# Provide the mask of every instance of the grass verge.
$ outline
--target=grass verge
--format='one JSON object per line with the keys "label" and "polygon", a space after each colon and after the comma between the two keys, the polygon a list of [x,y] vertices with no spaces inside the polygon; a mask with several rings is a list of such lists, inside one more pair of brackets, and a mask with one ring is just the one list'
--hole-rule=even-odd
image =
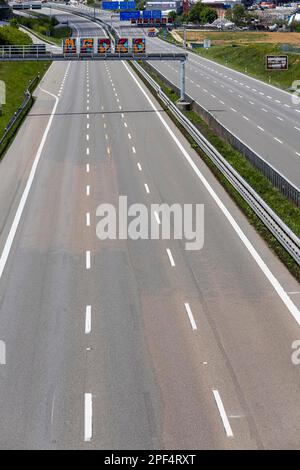
{"label": "grass verge", "polygon": [[[282,89],[287,90],[292,86],[293,82],[300,79],[300,55],[292,52],[284,52],[278,44],[259,43],[255,44],[237,44],[233,42],[231,44],[220,46],[216,45],[207,50],[202,47],[194,48],[193,52],[201,56],[260,80]],[[265,55],[283,55],[287,54],[289,59],[289,69],[286,71],[267,71],[265,68]],[[157,35],[162,39],[176,45],[182,45],[174,39],[174,37],[168,32],[166,38],[162,31]]]}
{"label": "grass verge", "polygon": [[[2,109],[2,114],[0,117],[0,136],[2,136],[9,121],[22,103],[24,99],[24,91],[28,88],[29,82],[35,78],[38,74],[42,78],[51,63],[48,62],[31,61],[22,63],[16,62],[5,62],[0,64],[0,80],[4,80],[6,87],[6,103]],[[33,97],[29,104],[13,127],[0,147],[0,158],[1,158],[13,139],[24,118],[30,109],[33,103]]]}
{"label": "grass verge", "polygon": [[[186,111],[185,114],[196,126],[208,140],[212,143],[223,156],[241,175],[294,232],[298,236],[300,236],[300,210],[277,191],[265,177],[259,172],[238,152],[222,140],[211,131],[206,123],[193,111]],[[171,112],[166,109],[166,112],[188,140],[193,148],[207,165],[235,202],[247,217],[250,223],[263,238],[271,249],[280,259],[297,280],[300,282],[300,267],[281,245],[262,222],[226,178],[215,166],[211,161],[201,150],[183,127],[178,122]],[[179,98],[177,94],[164,84],[160,78],[147,63],[142,65],[161,87],[165,94],[174,102]],[[143,81],[156,97],[160,101],[155,92],[139,73],[134,69]],[[163,103],[160,104],[165,107]]]}
{"label": "grass verge", "polygon": [[[236,45],[232,44],[227,46],[214,46],[207,50],[198,47],[195,52],[204,57],[210,59],[253,77],[273,85],[284,90],[288,90],[292,85],[294,81],[300,79],[300,55],[296,53],[283,53],[282,49],[278,45],[266,44],[240,45]],[[286,71],[267,71],[265,68],[265,55],[280,55],[287,54],[289,59],[289,69]]]}

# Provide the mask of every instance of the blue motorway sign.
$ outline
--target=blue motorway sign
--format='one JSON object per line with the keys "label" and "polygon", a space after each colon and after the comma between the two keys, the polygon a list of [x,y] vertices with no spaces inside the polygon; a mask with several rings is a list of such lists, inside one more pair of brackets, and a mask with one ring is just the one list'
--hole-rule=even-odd
{"label": "blue motorway sign", "polygon": [[119,8],[119,2],[117,1],[108,2],[110,1],[104,1],[106,2],[102,2],[102,9],[105,10],[118,10]]}
{"label": "blue motorway sign", "polygon": [[151,11],[144,10],[142,13],[143,15],[143,19],[151,19]]}
{"label": "blue motorway sign", "polygon": [[103,2],[102,3],[102,9],[105,10],[129,10],[133,9],[133,11],[136,7],[136,5],[135,1],[114,1],[108,2],[110,1],[105,1]]}
{"label": "blue motorway sign", "polygon": [[162,15],[162,14],[161,10],[144,10],[143,13],[143,19],[161,19]]}
{"label": "blue motorway sign", "polygon": [[130,10],[130,9],[134,10],[136,9],[136,5],[135,1],[120,1],[119,4],[119,9],[122,10]]}
{"label": "blue motorway sign", "polygon": [[140,18],[140,11],[135,11],[129,12],[123,11],[125,12],[120,12],[120,21],[131,21],[129,20],[134,19],[136,20]]}
{"label": "blue motorway sign", "polygon": [[160,10],[153,10],[151,11],[152,15],[152,18],[157,19],[157,18],[160,19],[162,18],[162,11]]}

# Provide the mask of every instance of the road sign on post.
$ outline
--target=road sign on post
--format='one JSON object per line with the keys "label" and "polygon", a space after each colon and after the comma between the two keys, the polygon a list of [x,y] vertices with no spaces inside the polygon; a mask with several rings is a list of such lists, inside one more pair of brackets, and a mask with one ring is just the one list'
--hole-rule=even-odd
{"label": "road sign on post", "polygon": [[211,47],[211,40],[207,38],[205,38],[203,42],[203,46],[206,50],[207,49]]}
{"label": "road sign on post", "polygon": [[286,55],[277,56],[271,55],[267,55],[266,58],[266,69],[269,70],[275,70],[279,71],[288,70],[288,56]]}

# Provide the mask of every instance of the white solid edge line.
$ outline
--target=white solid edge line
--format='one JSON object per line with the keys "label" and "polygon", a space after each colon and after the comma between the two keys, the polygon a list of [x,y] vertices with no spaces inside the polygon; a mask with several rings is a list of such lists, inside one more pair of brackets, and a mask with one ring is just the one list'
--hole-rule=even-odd
{"label": "white solid edge line", "polygon": [[233,434],[225,409],[219,393],[217,389],[216,391],[214,388],[213,393],[214,397],[219,413],[221,417],[224,428],[227,436],[229,437],[233,437]]}
{"label": "white solid edge line", "polygon": [[[203,107],[199,102],[195,101],[196,104],[200,104],[198,105]],[[232,130],[230,132],[236,137],[238,136],[234,134]],[[226,127],[223,123],[223,128],[224,126],[226,130],[230,130],[227,128]],[[245,144],[246,143],[242,141],[240,137],[239,139],[240,141]],[[248,143],[247,146],[251,149],[249,150],[254,150],[250,148],[252,147],[249,147]],[[166,79],[168,77],[166,77],[163,75]],[[154,64],[153,67],[155,68]],[[218,120],[219,119],[215,118],[216,119]],[[221,121],[217,121],[219,122]],[[292,182],[291,184],[293,184]]]}
{"label": "white solid edge line", "polygon": [[90,334],[91,332],[91,305],[87,305],[89,306],[86,306],[86,311],[85,328],[85,334]]}
{"label": "white solid edge line", "polygon": [[275,290],[282,301],[298,324],[300,327],[300,312],[294,303],[286,293],[281,285],[256,250],[236,221],[209,183],[205,178],[198,167],[178,139],[152,101],[137,79],[128,67],[127,64],[122,61],[122,63],[145,97],[155,112],[156,115],[169,133],[180,150],[200,180],[231,225],[234,230],[253,258]]}
{"label": "white solid edge line", "polygon": [[189,303],[185,303],[185,308],[187,313],[193,330],[195,331],[197,330],[197,326],[191,309]]}
{"label": "white solid edge line", "polygon": [[1,278],[12,246],[24,208],[26,204],[36,172],[46,140],[53,121],[54,116],[59,102],[59,98],[55,95],[51,93],[44,89],[40,86],[41,91],[51,96],[55,99],[55,103],[52,109],[50,117],[39,146],[31,169],[27,182],[19,203],[15,216],[8,235],[1,255],[0,262],[0,280]]}
{"label": "white solid edge line", "polygon": [[84,414],[84,421],[85,419],[84,426],[84,438],[85,442],[87,442],[91,441],[92,437],[92,425],[93,423],[92,418],[93,414],[92,407],[92,394],[90,393],[85,393]]}
{"label": "white solid edge line", "polygon": [[171,251],[168,247],[166,250],[169,258],[170,263],[172,267],[175,267],[175,262]]}

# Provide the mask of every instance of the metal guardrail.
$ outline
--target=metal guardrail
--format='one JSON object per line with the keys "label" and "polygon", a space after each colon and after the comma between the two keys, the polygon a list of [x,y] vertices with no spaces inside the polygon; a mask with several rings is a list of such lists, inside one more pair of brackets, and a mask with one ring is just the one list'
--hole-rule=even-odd
{"label": "metal guardrail", "polygon": [[[200,132],[177,107],[163,92],[160,87],[155,81],[136,61],[132,63],[140,73],[156,92],[162,101],[186,130],[202,150],[217,167],[249,205],[255,213],[295,261],[300,266],[300,240],[294,233],[275,213],[257,193],[253,189],[238,173]],[[111,32],[118,36],[118,32],[103,20],[97,20]],[[82,14],[81,16],[89,17],[89,15]]]}
{"label": "metal guardrail", "polygon": [[[287,198],[293,202],[296,206],[300,207],[300,190],[260,155],[250,148],[247,144],[243,142],[235,135],[230,131],[207,110],[190,96],[186,95],[186,98],[192,102],[198,108],[195,112],[202,111],[201,116],[209,119],[209,124],[215,123],[218,128],[222,133],[223,137],[227,138],[231,145],[241,152],[255,168],[261,172],[272,184],[275,187]],[[108,30],[118,36],[118,31],[112,26],[102,19],[96,18],[95,20],[104,26]],[[73,13],[87,18],[91,18],[91,15],[84,13],[79,13],[75,12]],[[166,41],[183,49],[183,45],[175,44],[166,39]],[[174,88],[178,88],[177,86],[173,84]],[[61,10],[65,10],[62,6]]]}
{"label": "metal guardrail", "polygon": [[[203,118],[210,128],[216,132],[221,138],[230,143],[230,145],[236,149],[259,171],[271,182],[273,186],[279,190],[285,197],[293,202],[296,206],[300,207],[300,190],[290,181],[261,156],[252,149],[235,134],[226,127],[225,127],[223,123],[201,104],[193,99],[190,95],[186,94],[186,100],[191,103],[192,109]],[[178,94],[180,93],[180,89],[156,68],[153,64],[148,64],[163,81],[169,87]]]}
{"label": "metal guardrail", "polygon": [[24,111],[27,107],[32,97],[31,90],[39,79],[39,75],[37,75],[34,79],[30,81],[27,89],[24,94],[25,94],[25,96],[23,101],[8,123],[0,140],[0,146],[2,145],[9,133]]}
{"label": "metal guardrail", "polygon": [[0,48],[0,57],[2,58],[6,57],[10,58],[16,56],[24,56],[28,55],[33,56],[37,56],[46,54],[46,45],[41,43],[41,44],[19,45],[1,45]]}
{"label": "metal guardrail", "polygon": [[227,179],[249,205],[251,208],[279,242],[292,257],[300,266],[300,240],[294,233],[275,213],[267,204],[241,176],[225,159],[177,107],[163,92],[160,87],[155,81],[138,63],[134,63],[134,66],[155,91],[160,99],[172,113],[201,149],[210,159]]}

